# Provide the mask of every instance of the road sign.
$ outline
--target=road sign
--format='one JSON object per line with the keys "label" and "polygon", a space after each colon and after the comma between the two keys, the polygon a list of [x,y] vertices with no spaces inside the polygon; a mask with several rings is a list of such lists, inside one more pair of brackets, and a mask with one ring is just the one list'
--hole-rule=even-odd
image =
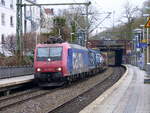
{"label": "road sign", "polygon": [[147,46],[147,44],[145,43],[140,43],[140,47],[142,48],[146,48]]}
{"label": "road sign", "polygon": [[142,42],[143,43],[147,43],[147,39],[143,39]]}
{"label": "road sign", "polygon": [[145,25],[145,28],[150,28],[150,17]]}
{"label": "road sign", "polygon": [[147,44],[145,43],[137,43],[136,46],[136,48],[146,48],[147,46]]}

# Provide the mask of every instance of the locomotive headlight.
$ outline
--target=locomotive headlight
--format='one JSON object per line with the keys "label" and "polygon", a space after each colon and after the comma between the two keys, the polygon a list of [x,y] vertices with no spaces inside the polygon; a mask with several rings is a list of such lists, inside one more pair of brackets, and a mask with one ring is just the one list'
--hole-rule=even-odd
{"label": "locomotive headlight", "polygon": [[41,70],[41,68],[37,68],[37,72],[40,72]]}
{"label": "locomotive headlight", "polygon": [[62,71],[62,69],[63,68],[59,67],[55,69],[58,71]]}

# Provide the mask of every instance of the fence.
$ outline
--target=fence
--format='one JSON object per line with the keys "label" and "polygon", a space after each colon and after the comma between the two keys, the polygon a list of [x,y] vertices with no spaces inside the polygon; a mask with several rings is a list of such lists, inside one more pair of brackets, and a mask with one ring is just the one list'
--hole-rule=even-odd
{"label": "fence", "polygon": [[33,66],[29,65],[31,66],[16,66],[10,67],[6,66],[4,67],[0,67],[0,79],[7,78],[16,77],[25,75],[29,75],[34,73],[34,69]]}

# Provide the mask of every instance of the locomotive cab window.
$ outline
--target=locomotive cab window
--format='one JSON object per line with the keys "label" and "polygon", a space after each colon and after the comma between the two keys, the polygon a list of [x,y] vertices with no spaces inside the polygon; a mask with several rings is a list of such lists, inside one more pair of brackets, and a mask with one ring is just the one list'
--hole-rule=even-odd
{"label": "locomotive cab window", "polygon": [[38,48],[37,57],[48,57],[49,55],[49,48]]}
{"label": "locomotive cab window", "polygon": [[62,54],[62,47],[49,47],[51,48],[45,47],[41,47],[37,49],[37,61],[48,61],[49,58],[51,60],[49,61],[54,61],[61,60]]}
{"label": "locomotive cab window", "polygon": [[60,57],[62,53],[62,48],[60,47],[51,47],[50,50],[50,57]]}

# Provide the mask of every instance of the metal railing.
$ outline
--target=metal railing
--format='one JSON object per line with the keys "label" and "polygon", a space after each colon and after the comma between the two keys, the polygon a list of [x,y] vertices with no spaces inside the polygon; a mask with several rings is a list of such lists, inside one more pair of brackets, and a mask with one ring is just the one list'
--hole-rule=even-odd
{"label": "metal railing", "polygon": [[34,69],[32,65],[27,65],[29,66],[10,66],[12,67],[8,66],[0,66],[0,79],[8,78],[22,76],[26,75],[30,75],[34,73]]}

